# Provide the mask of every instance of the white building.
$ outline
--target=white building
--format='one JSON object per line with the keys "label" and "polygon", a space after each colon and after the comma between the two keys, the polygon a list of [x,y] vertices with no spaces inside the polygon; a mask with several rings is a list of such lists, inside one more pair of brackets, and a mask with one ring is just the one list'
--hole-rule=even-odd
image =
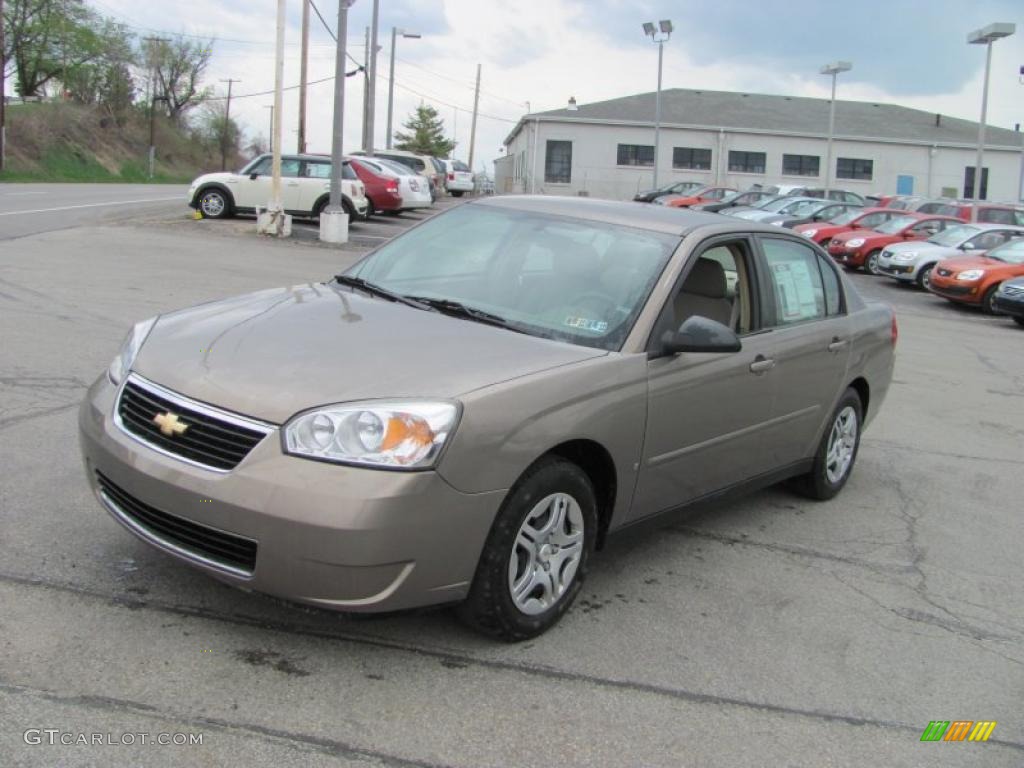
{"label": "white building", "polygon": [[[804,184],[824,187],[829,104],[825,99],[683,89],[662,90],[662,119],[658,164],[658,185],[690,180],[745,189],[754,184]],[[647,93],[523,116],[505,141],[506,155],[496,161],[496,191],[583,195],[622,200],[652,186],[655,94]],[[863,194],[894,193],[955,197],[971,197],[977,140],[978,123],[894,105],[836,100],[832,186]],[[981,195],[982,199],[1013,202],[1024,198],[1024,145],[1021,132],[988,126]]]}

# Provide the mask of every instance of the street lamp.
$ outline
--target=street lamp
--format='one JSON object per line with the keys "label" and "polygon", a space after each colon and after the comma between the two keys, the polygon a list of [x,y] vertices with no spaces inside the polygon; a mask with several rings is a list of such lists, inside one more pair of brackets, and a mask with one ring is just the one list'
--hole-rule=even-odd
{"label": "street lamp", "polygon": [[985,136],[988,90],[993,41],[1014,34],[1015,30],[1015,25],[1011,23],[994,23],[970,33],[967,38],[968,44],[986,44],[986,60],[980,121],[979,125],[976,164],[974,169],[973,188],[972,198],[974,202],[972,209],[972,221],[977,221],[981,179],[983,171],[983,148]]}
{"label": "street lamp", "polygon": [[[655,130],[653,168],[653,186],[657,189],[658,181],[659,140],[661,117],[661,95],[663,52],[663,43],[670,39],[673,28],[671,20],[660,20],[657,29],[652,22],[644,22],[642,26],[645,34],[658,46],[658,73],[656,99]],[[662,36],[658,36],[659,29]]]}
{"label": "street lamp", "polygon": [[836,79],[838,74],[852,69],[852,63],[845,61],[836,61],[822,67],[819,73],[832,76],[828,134],[827,141],[825,187],[825,196],[827,200],[830,191],[832,174],[832,149],[834,132]]}
{"label": "street lamp", "polygon": [[392,129],[393,107],[394,85],[395,53],[397,36],[400,35],[404,38],[413,39],[420,39],[422,35],[410,32],[393,27],[391,39],[388,103],[386,149],[392,149]]}

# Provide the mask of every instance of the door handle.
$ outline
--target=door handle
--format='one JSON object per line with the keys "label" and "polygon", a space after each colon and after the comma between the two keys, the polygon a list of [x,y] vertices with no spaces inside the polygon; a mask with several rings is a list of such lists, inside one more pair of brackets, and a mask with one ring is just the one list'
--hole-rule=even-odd
{"label": "door handle", "polygon": [[775,367],[775,363],[774,359],[766,358],[759,354],[751,364],[750,363],[749,369],[751,372],[759,375],[770,370]]}
{"label": "door handle", "polygon": [[296,181],[292,181],[294,182],[289,182],[288,181],[287,186],[299,186],[298,182]]}
{"label": "door handle", "polygon": [[828,349],[830,353],[837,353],[847,345],[848,341],[837,337],[833,337],[832,342],[828,345]]}

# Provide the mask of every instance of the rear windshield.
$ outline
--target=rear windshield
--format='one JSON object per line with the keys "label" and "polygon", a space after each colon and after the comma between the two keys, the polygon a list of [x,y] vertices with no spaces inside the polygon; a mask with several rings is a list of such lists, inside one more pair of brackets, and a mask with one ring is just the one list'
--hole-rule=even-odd
{"label": "rear windshield", "polygon": [[463,172],[471,172],[469,167],[464,163],[458,160],[453,160],[452,163],[454,171]]}

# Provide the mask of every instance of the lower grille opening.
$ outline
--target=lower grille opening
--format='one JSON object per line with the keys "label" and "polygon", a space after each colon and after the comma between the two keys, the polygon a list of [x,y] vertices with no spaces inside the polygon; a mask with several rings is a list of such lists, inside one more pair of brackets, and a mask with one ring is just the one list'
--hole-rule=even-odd
{"label": "lower grille opening", "polygon": [[257,545],[255,541],[206,526],[168,513],[151,506],[135,498],[109,480],[105,475],[97,470],[96,475],[100,489],[134,525],[156,538],[200,559],[251,575],[255,568]]}

